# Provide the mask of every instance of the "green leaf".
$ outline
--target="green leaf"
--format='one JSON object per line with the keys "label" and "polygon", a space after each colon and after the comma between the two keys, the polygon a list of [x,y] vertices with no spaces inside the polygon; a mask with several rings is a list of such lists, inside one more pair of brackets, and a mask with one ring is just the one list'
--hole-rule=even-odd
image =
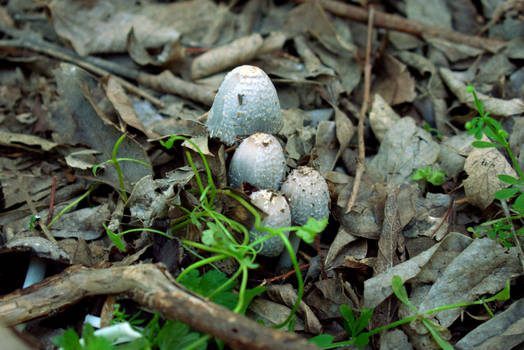
{"label": "green leaf", "polygon": [[515,185],[524,185],[524,183],[518,178],[513,177],[508,175],[503,174],[499,174],[501,175],[498,175],[499,180],[508,184]]}
{"label": "green leaf", "polygon": [[422,322],[424,325],[429,331],[439,346],[444,350],[452,350],[454,349],[452,345],[444,339],[442,338],[440,334],[429,321],[423,318],[422,317]]}
{"label": "green leaf", "polygon": [[323,348],[327,347],[333,343],[334,338],[335,337],[329,334],[321,334],[319,335],[318,335],[308,339],[308,341],[313,343],[317,345],[318,347]]}
{"label": "green leaf", "polygon": [[216,224],[212,222],[208,222],[207,225],[208,225],[208,229],[204,230],[202,233],[202,242],[207,245],[212,247],[214,246],[218,246],[219,244],[217,237],[220,233],[221,232],[217,225]]}
{"label": "green leaf", "polygon": [[257,286],[257,287],[250,289],[246,289],[244,296],[244,304],[239,312],[241,314],[245,314],[246,311],[252,300],[257,296],[265,292],[268,288],[263,286]]}
{"label": "green leaf", "polygon": [[421,180],[425,178],[425,174],[423,170],[419,169],[415,171],[415,172],[411,178],[413,180],[417,181]]}
{"label": "green leaf", "polygon": [[516,199],[513,204],[513,208],[522,215],[524,215],[524,193],[521,193]]}
{"label": "green leaf", "polygon": [[499,147],[503,147],[503,145],[496,143],[489,142],[485,141],[475,141],[471,144],[475,147],[478,148],[484,148]]}
{"label": "green leaf", "polygon": [[367,333],[361,333],[353,340],[355,345],[360,348],[361,348],[366,345],[369,344],[369,334]]}
{"label": "green leaf", "polygon": [[84,342],[84,346],[79,349],[92,350],[111,350],[113,349],[112,345],[110,341],[102,337],[98,337],[94,335],[94,328],[89,324],[85,324],[82,335]]}
{"label": "green leaf", "polygon": [[355,333],[356,326],[353,311],[350,307],[344,304],[343,304],[341,305],[340,306],[340,311],[342,316],[344,320],[343,324],[344,328],[349,335],[351,336],[356,335]]}
{"label": "green leaf", "polygon": [[[180,283],[192,291],[205,297],[207,297],[228,281],[226,274],[216,270],[210,270],[200,277],[198,270],[192,270],[180,280]],[[230,309],[234,309],[238,301],[238,297],[230,291],[235,287],[235,283],[232,283],[219,293],[214,294],[211,300]]]}
{"label": "green leaf", "polygon": [[506,284],[505,288],[492,297],[495,300],[502,300],[500,301],[508,300],[510,297],[510,279],[506,280]]}
{"label": "green leaf", "polygon": [[75,330],[72,328],[68,328],[65,332],[58,336],[53,339],[53,343],[57,346],[58,346],[65,350],[75,350],[82,349],[82,347],[79,342],[79,337]]}
{"label": "green leaf", "polygon": [[313,218],[309,218],[306,224],[302,226],[299,230],[296,231],[296,235],[298,236],[306,242],[310,244],[314,242],[315,236],[323,231],[327,225],[328,219],[326,215],[323,220],[317,220]]}
{"label": "green leaf", "polygon": [[[182,349],[198,340],[202,336],[198,333],[194,332],[190,332],[190,327],[187,325],[179,321],[172,321],[168,320],[161,329],[158,333],[157,338],[157,343],[160,350]],[[205,342],[200,345],[194,349],[205,350],[207,347],[207,342]]]}
{"label": "green leaf", "polygon": [[440,186],[441,185],[445,182],[446,172],[443,170],[433,170],[429,176],[428,175],[427,181],[436,186]]}
{"label": "green leaf", "polygon": [[524,227],[521,227],[518,231],[517,229],[517,234],[520,235],[524,235]]}
{"label": "green leaf", "polygon": [[122,240],[120,235],[118,234],[113,233],[103,222],[102,224],[105,229],[108,236],[113,243],[117,248],[123,252],[127,251],[126,250],[124,243]]}
{"label": "green leaf", "polygon": [[357,322],[356,333],[359,334],[367,327],[373,315],[373,311],[374,311],[372,308],[370,309],[363,307],[361,311],[359,318],[358,316]]}
{"label": "green leaf", "polygon": [[408,297],[407,292],[403,284],[403,282],[400,276],[396,275],[392,277],[392,288],[394,293],[397,297],[402,302],[412,309],[415,313],[419,313],[416,307],[409,301]]}
{"label": "green leaf", "polygon": [[519,189],[515,188],[507,188],[500,190],[495,193],[494,196],[495,199],[502,200],[508,199],[512,197],[517,193],[519,192]]}

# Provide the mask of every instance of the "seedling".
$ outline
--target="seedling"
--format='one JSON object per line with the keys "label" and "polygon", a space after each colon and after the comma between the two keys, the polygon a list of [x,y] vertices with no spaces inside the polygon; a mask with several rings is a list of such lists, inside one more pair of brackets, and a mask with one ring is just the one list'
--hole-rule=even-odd
{"label": "seedling", "polygon": [[117,141],[114,146],[112,152],[112,159],[106,161],[101,163],[94,166],[92,170],[94,176],[96,176],[96,171],[97,173],[98,168],[102,167],[106,164],[112,163],[115,167],[118,177],[121,190],[121,194],[123,199],[127,202],[128,198],[122,173],[119,162],[126,161],[135,162],[146,166],[151,167],[151,165],[142,161],[136,159],[128,158],[118,158],[117,153],[121,143],[122,143],[125,138],[125,134],[123,134]]}
{"label": "seedling", "polygon": [[310,341],[314,342],[320,347],[324,349],[329,349],[351,345],[356,345],[361,349],[369,343],[370,337],[381,332],[413,321],[419,319],[428,330],[438,345],[443,349],[448,350],[452,350],[453,346],[446,341],[439,331],[440,326],[431,321],[431,315],[440,311],[461,307],[465,307],[473,305],[483,305],[492,318],[494,316],[487,303],[497,300],[508,300],[510,296],[510,285],[508,280],[504,289],[492,297],[471,302],[458,303],[441,306],[422,313],[409,301],[406,288],[404,286],[401,277],[396,275],[392,279],[391,286],[396,297],[413,311],[414,315],[375,329],[367,332],[363,332],[372,316],[373,309],[362,308],[359,317],[355,317],[352,310],[347,305],[341,305],[340,309],[344,322],[344,327],[349,336],[349,340],[335,343],[332,342],[334,337],[324,334],[311,338]]}
{"label": "seedling", "polygon": [[416,170],[411,179],[417,181],[424,180],[436,186],[440,186],[445,182],[446,174],[445,170],[433,170],[428,164],[424,169],[420,169]]}
{"label": "seedling", "polygon": [[[504,174],[498,175],[499,180],[512,186],[498,191],[494,194],[494,198],[503,201],[518,195],[513,203],[512,208],[518,215],[508,217],[492,221],[482,224],[482,230],[467,229],[471,232],[479,233],[484,230],[488,230],[488,236],[495,238],[495,237],[505,245],[509,243],[507,232],[510,227],[510,232],[514,232],[513,227],[509,220],[517,220],[524,217],[524,175],[511,149],[507,138],[508,134],[496,119],[489,117],[489,111],[485,111],[482,101],[479,100],[473,87],[468,85],[468,91],[473,94],[475,106],[479,114],[466,124],[466,128],[477,140],[472,143],[473,146],[479,148],[486,148],[493,147],[506,149],[505,150],[511,160],[518,177],[509,176]],[[514,233],[520,235],[524,235],[524,228],[521,228]],[[490,141],[480,141],[484,134]],[[517,236],[513,240],[518,244]],[[490,230],[487,228],[493,225]],[[509,227],[504,224],[510,224]]]}

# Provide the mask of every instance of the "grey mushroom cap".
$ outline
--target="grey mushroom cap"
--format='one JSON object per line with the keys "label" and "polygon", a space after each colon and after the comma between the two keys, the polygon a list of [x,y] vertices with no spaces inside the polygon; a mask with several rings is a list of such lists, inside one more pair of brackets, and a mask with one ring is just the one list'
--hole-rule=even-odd
{"label": "grey mushroom cap", "polygon": [[[291,213],[290,208],[284,196],[268,190],[261,190],[251,194],[250,198],[253,204],[264,211],[268,215],[262,220],[260,225],[273,228],[288,227],[291,225]],[[285,247],[284,243],[280,237],[275,236],[263,243],[263,247],[260,253],[261,255],[269,257],[275,257],[281,254]],[[258,231],[253,228],[250,232],[250,238],[252,242],[259,236],[264,236],[269,233],[262,231],[263,232]],[[285,232],[287,238],[290,232]]]}
{"label": "grey mushroom cap", "polygon": [[270,79],[264,71],[255,66],[243,65],[232,70],[226,75],[216,95],[207,119],[207,127],[211,136],[219,139],[228,145],[234,144],[236,135],[248,135],[258,132],[263,132],[273,134],[277,133],[282,127],[283,121],[280,105],[276,90]]}
{"label": "grey mushroom cap", "polygon": [[286,195],[289,200],[290,209],[293,222],[300,225],[304,225],[310,217],[320,220],[329,215],[329,210],[330,196],[327,183],[320,173],[311,167],[301,166],[291,172],[281,187],[281,192]]}
{"label": "grey mushroom cap", "polygon": [[274,136],[263,133],[256,133],[245,139],[235,151],[230,164],[228,176],[229,185],[234,188],[245,182],[262,189],[269,189],[278,190],[285,176],[286,166],[283,150],[279,142]]}

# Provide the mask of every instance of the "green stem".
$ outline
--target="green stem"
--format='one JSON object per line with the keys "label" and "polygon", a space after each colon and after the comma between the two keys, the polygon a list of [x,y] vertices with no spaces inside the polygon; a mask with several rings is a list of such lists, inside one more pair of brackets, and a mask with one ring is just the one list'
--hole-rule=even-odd
{"label": "green stem", "polygon": [[176,277],[176,281],[179,282],[186,275],[191,271],[195,269],[210,263],[227,258],[227,256],[223,254],[218,254],[220,255],[213,256],[199,261],[189,266]]}
{"label": "green stem", "polygon": [[211,335],[207,334],[206,334],[202,336],[193,343],[183,348],[182,350],[190,350],[195,349],[204,343],[211,339]]}
{"label": "green stem", "polygon": [[238,302],[237,305],[233,311],[233,312],[238,313],[243,309],[245,297],[245,292],[247,287],[248,275],[248,268],[243,264],[241,265],[242,277],[241,284],[239,290],[238,298]]}
{"label": "green stem", "polygon": [[128,198],[125,188],[124,180],[123,177],[122,173],[117,157],[118,148],[125,138],[126,134],[123,134],[116,142],[112,152],[112,158],[118,177],[122,194],[122,196],[125,202],[127,202]]}
{"label": "green stem", "polygon": [[212,299],[212,297],[224,290],[226,288],[233,283],[240,274],[243,271],[239,268],[227,281],[218,288],[214,290],[211,294],[207,296],[207,298]]}
{"label": "green stem", "polygon": [[98,186],[98,184],[94,184],[90,186],[90,187],[86,192],[74,201],[59,212],[47,226],[47,228],[50,228],[59,218],[85,198]]}

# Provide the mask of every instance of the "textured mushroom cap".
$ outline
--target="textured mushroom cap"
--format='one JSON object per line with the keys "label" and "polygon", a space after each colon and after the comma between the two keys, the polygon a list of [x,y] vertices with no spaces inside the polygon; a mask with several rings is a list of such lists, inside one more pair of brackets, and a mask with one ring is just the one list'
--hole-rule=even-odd
{"label": "textured mushroom cap", "polygon": [[219,138],[223,142],[229,145],[233,144],[237,135],[248,135],[258,132],[264,132],[274,134],[278,132],[282,126],[283,121],[278,98],[275,88],[266,73],[258,67],[245,65],[233,69],[228,73],[219,88],[207,119],[207,126],[211,137]]}
{"label": "textured mushroom cap", "polygon": [[[290,208],[284,196],[268,190],[261,190],[251,194],[250,198],[255,205],[264,211],[268,215],[261,220],[261,225],[274,228],[285,227],[289,227],[291,224],[291,215]],[[284,248],[284,243],[280,237],[276,236],[263,243],[263,248],[260,254],[269,257],[274,257],[280,255]],[[258,231],[253,228],[250,233],[251,242],[253,241],[259,236],[264,236],[268,234],[267,232],[262,232]],[[288,238],[289,232],[284,233]]]}
{"label": "textured mushroom cap", "polygon": [[292,219],[295,223],[301,225],[305,224],[310,217],[320,220],[329,214],[329,210],[330,196],[327,184],[325,180],[318,171],[306,166],[301,166],[291,172],[281,187],[281,192],[287,196],[290,202],[290,206]]}
{"label": "textured mushroom cap", "polygon": [[271,189],[278,190],[285,176],[286,167],[284,154],[281,146],[278,140],[272,135],[261,133],[256,133],[245,139],[235,151],[231,161],[228,176],[229,186],[236,187],[245,182],[262,189]]}

